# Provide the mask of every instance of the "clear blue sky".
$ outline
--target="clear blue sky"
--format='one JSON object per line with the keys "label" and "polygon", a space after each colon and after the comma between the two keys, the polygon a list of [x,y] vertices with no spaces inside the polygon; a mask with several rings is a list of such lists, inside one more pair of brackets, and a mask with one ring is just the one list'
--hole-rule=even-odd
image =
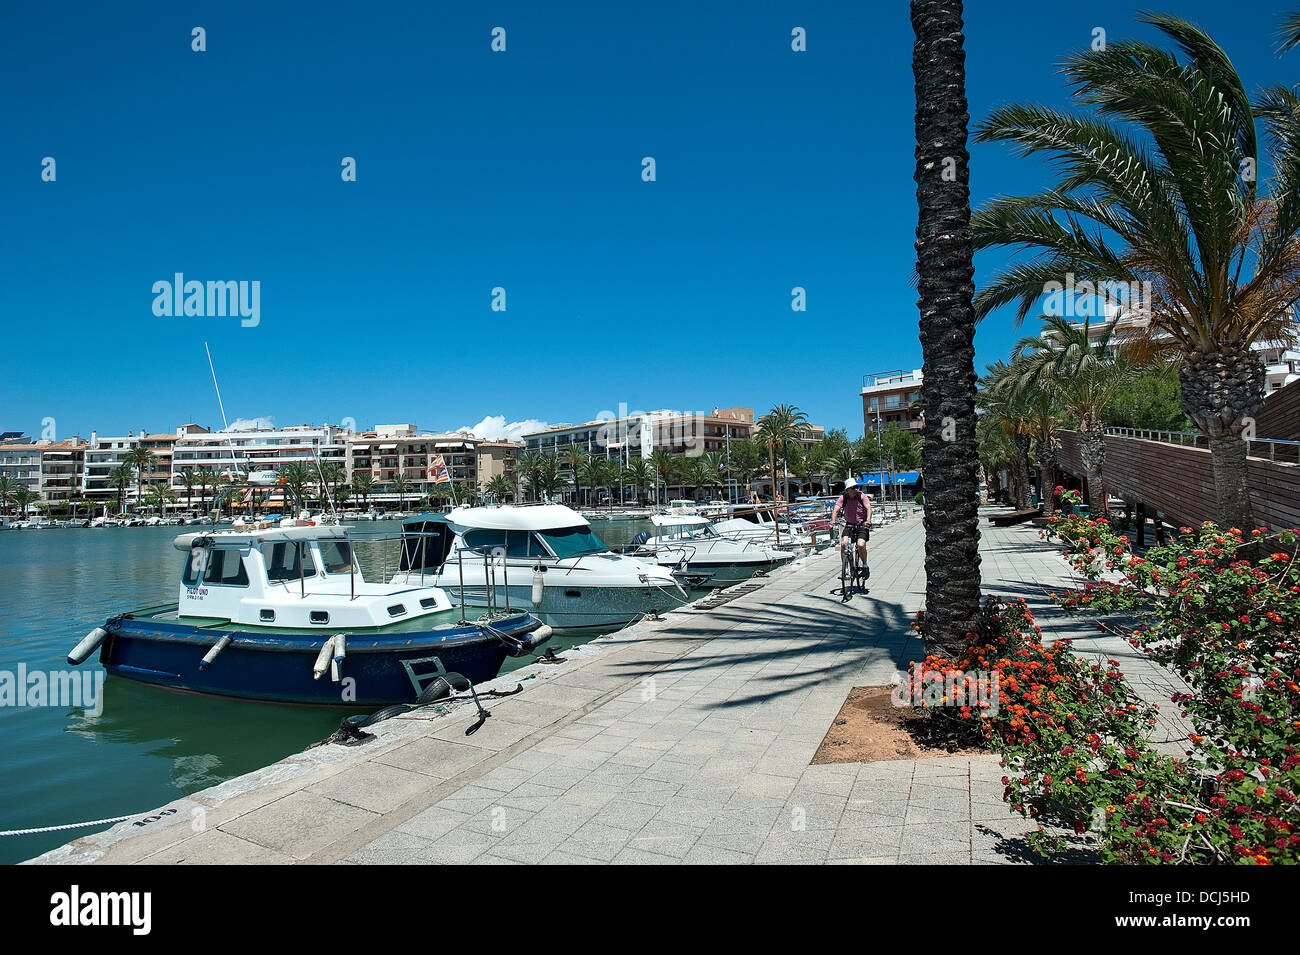
{"label": "clear blue sky", "polygon": [[[201,343],[210,341],[230,417],[273,416],[279,424],[355,419],[359,426],[410,420],[425,428],[453,428],[491,417],[582,422],[605,410],[797,404],[815,421],[861,433],[861,375],[920,364],[914,289],[913,101],[907,2],[880,3],[410,4],[148,3],[6,4],[0,14],[0,317],[0,429],[40,433],[42,418],[55,418],[59,436],[220,423]],[[967,4],[968,85],[973,121],[1007,101],[1065,102],[1057,64],[1102,25],[1111,38],[1152,33],[1133,24],[1134,5],[975,1]],[[1300,57],[1276,58],[1273,34],[1284,5],[1177,0],[1158,7],[1196,19],[1223,43],[1252,86],[1295,80]],[[194,279],[260,281],[260,325],[244,329],[235,318],[155,317],[151,285],[178,272]],[[973,151],[974,200],[1037,187],[1045,169],[994,144]],[[1008,315],[989,318],[977,336],[979,366],[1004,355],[1017,336]],[[790,51],[792,27],[807,28],[808,52]],[[807,312],[790,311],[791,287],[807,288]],[[357,182],[340,181],[342,157],[357,158]],[[191,27],[207,29],[207,52],[191,52]],[[507,52],[490,51],[492,27],[506,28]],[[657,182],[641,181],[641,157],[656,158]],[[56,158],[57,182],[40,181],[44,156]],[[494,286],[506,288],[507,312],[489,309]],[[991,253],[978,259],[982,275],[998,264]]]}

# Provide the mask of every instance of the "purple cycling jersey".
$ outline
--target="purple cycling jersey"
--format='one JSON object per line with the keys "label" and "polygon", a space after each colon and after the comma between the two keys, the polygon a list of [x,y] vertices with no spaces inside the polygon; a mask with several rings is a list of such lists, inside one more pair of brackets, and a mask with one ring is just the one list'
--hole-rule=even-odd
{"label": "purple cycling jersey", "polygon": [[864,523],[867,519],[867,505],[866,498],[860,493],[853,498],[842,494],[837,501],[837,505],[841,507],[847,524]]}

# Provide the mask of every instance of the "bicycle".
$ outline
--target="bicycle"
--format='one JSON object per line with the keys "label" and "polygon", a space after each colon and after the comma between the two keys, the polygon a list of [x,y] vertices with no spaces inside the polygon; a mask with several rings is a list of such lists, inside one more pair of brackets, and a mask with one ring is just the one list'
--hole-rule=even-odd
{"label": "bicycle", "polygon": [[[851,597],[851,586],[862,590],[870,576],[870,566],[862,561],[858,550],[856,533],[847,547],[842,545],[844,530],[848,530],[848,524],[840,530],[841,548],[841,596],[843,602],[847,602]],[[869,527],[866,533],[866,539],[869,540]]]}

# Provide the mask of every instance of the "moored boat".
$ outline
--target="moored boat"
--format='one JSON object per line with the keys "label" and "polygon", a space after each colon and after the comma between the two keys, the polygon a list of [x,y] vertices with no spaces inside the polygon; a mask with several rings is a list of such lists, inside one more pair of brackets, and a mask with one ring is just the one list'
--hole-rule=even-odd
{"label": "moored boat", "polygon": [[508,656],[528,655],[548,639],[552,630],[528,612],[486,622],[464,621],[443,592],[434,587],[366,582],[344,527],[285,521],[281,525],[258,524],[230,531],[212,531],[178,535],[173,544],[183,552],[177,604],[117,615],[89,634],[69,655],[69,664],[80,664],[98,648],[101,662],[110,675],[176,689],[251,699],[298,703],[371,705],[414,701],[429,683],[445,672],[459,672],[474,683],[495,677]]}
{"label": "moored boat", "polygon": [[724,587],[743,582],[759,572],[766,572],[795,558],[795,553],[770,547],[761,542],[722,535],[704,516],[667,514],[652,516],[653,532],[644,532],[632,540],[638,549],[632,554],[652,559],[668,569],[680,580],[693,587]]}
{"label": "moored boat", "polygon": [[685,604],[690,598],[671,573],[652,560],[611,552],[580,514],[562,505],[458,507],[446,514],[424,514],[406,520],[403,530],[404,543],[399,572],[391,583],[430,584],[444,589],[454,602],[462,600],[469,606],[527,610],[555,629],[605,629],[624,625],[647,615],[665,612]]}

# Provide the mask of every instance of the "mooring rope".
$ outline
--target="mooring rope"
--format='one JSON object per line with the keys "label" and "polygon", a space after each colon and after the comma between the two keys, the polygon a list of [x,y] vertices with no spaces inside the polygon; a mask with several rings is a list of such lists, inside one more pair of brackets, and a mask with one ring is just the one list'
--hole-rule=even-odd
{"label": "mooring rope", "polygon": [[4,831],[0,831],[0,837],[6,837],[38,834],[120,822],[142,814],[129,814],[122,816],[104,819],[52,826]]}

